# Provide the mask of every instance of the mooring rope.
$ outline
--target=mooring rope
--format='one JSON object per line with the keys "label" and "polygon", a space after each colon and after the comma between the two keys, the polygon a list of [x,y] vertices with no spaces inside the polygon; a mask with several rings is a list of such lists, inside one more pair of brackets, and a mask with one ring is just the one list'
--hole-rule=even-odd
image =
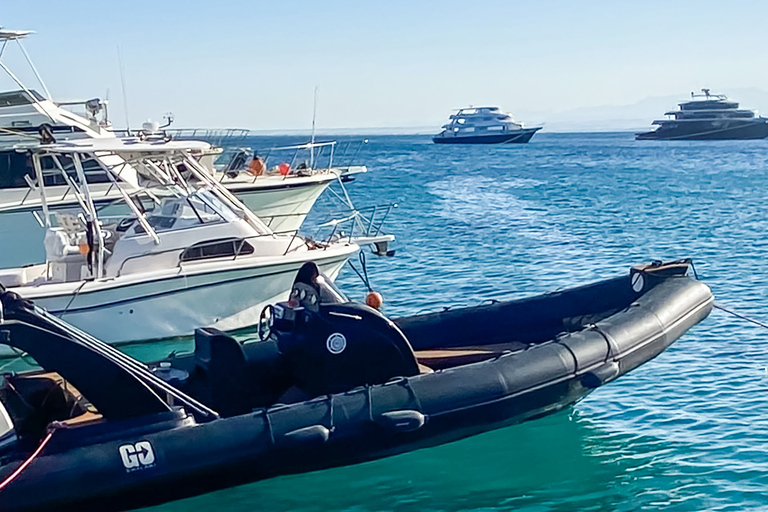
{"label": "mooring rope", "polygon": [[738,313],[723,306],[719,304],[715,303],[714,307],[718,309],[736,317],[755,324],[764,328],[768,329],[768,324],[762,322],[757,320]]}
{"label": "mooring rope", "polygon": [[[713,307],[722,311],[735,317],[755,324],[761,327],[768,329],[768,324],[752,318],[745,316],[717,303],[715,303]],[[696,280],[700,280],[692,260],[691,259],[690,264],[693,273]]]}
{"label": "mooring rope", "polygon": [[0,484],[0,492],[4,488],[20,475],[26,468],[42,451],[52,437],[56,429],[49,429],[47,436],[42,441],[36,450],[10,475],[2,482]]}
{"label": "mooring rope", "polygon": [[362,272],[358,271],[358,269],[353,264],[351,259],[347,261],[349,265],[358,276],[366,287],[369,293],[373,291],[371,286],[367,271],[366,258],[362,249],[359,254],[359,258]]}

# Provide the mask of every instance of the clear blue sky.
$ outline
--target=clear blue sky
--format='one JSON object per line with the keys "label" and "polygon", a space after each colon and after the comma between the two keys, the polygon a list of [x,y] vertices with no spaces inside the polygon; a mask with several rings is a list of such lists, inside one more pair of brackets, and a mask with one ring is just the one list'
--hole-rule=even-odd
{"label": "clear blue sky", "polygon": [[118,126],[124,123],[117,46],[122,48],[131,122],[135,126],[150,117],[157,120],[168,110],[176,115],[176,126],[239,127],[267,130],[310,128],[314,86],[319,86],[318,127],[327,128],[402,127],[441,124],[451,109],[472,104],[498,104],[506,110],[560,111],[578,107],[633,103],[650,96],[681,94],[707,85],[716,91],[748,87],[768,89],[768,66],[764,53],[768,47],[768,2],[762,1],[597,0],[569,1],[540,0],[514,1],[455,0],[427,1],[258,1],[236,0],[197,1],[0,0],[0,26],[37,31],[24,44],[56,99],[80,99],[111,94],[111,116]]}

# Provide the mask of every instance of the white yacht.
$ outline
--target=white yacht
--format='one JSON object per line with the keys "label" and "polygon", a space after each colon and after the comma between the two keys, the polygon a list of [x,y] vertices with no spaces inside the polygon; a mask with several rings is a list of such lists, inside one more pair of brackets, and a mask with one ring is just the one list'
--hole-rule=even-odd
{"label": "white yacht", "polygon": [[450,121],[442,127],[442,131],[433,137],[434,143],[453,144],[493,144],[516,143],[527,143],[541,127],[525,128],[522,123],[515,122],[511,115],[501,111],[499,107],[490,106],[488,107],[472,107],[459,109],[456,113],[449,116]]}
{"label": "white yacht", "polygon": [[[276,235],[228,190],[210,176],[193,155],[206,147],[204,143],[113,138],[85,140],[38,146],[29,150],[33,173],[29,186],[38,199],[45,231],[45,263],[0,270],[0,284],[32,300],[55,315],[108,342],[115,343],[190,335],[196,327],[211,326],[230,331],[256,324],[264,306],[283,297],[290,288],[295,273],[304,262],[313,261],[333,279],[348,258],[359,250],[355,238],[342,236],[336,225],[332,239],[317,241],[293,235]],[[123,200],[98,206],[85,174],[99,172]],[[71,211],[48,204],[53,187],[48,186],[53,176],[65,182],[78,207]],[[112,166],[104,165],[105,155],[122,163]],[[375,237],[364,240],[368,243],[393,237]]]}
{"label": "white yacht", "polygon": [[[18,90],[0,93],[0,240],[13,240],[17,245],[15,251],[0,251],[0,268],[43,261],[44,255],[38,243],[23,247],[24,241],[43,236],[43,226],[39,219],[39,198],[29,187],[32,170],[29,149],[41,143],[82,139],[113,139],[117,136],[108,117],[108,102],[97,99],[81,102],[58,103],[53,101],[48,90],[20,42],[32,32],[0,29],[0,66],[17,86]],[[220,181],[243,200],[247,206],[275,232],[290,232],[298,230],[317,199],[333,181],[366,170],[364,166],[340,167],[334,165],[332,144],[328,166],[317,166],[313,158],[303,169],[293,168],[286,174],[277,173],[254,176],[247,173],[244,165],[231,165],[226,169],[216,169],[212,162],[221,152],[220,148],[210,144],[195,146],[194,155]],[[102,169],[94,163],[85,170],[94,202],[101,206],[122,198]],[[7,46],[17,44],[35,75],[44,95],[25,85],[3,61],[2,56]],[[57,176],[49,176],[49,206],[67,208],[76,206],[76,201],[67,183]],[[137,134],[152,141],[167,138],[168,132],[158,132],[158,127],[147,122]],[[97,157],[109,166],[119,165],[115,155]],[[307,145],[303,148],[313,152],[333,143]],[[126,188],[137,187],[126,175],[119,178]],[[84,107],[83,114],[67,110]]]}

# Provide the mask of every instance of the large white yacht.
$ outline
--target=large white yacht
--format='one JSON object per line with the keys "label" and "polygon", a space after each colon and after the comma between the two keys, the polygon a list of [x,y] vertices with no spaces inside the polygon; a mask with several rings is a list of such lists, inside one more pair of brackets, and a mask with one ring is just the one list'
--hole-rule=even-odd
{"label": "large white yacht", "polygon": [[[314,240],[297,236],[275,234],[230,192],[210,176],[193,155],[204,148],[204,143],[114,138],[85,140],[38,146],[29,150],[33,173],[30,185],[43,212],[40,220],[45,227],[45,263],[0,270],[0,284],[34,301],[55,315],[108,342],[115,343],[189,335],[198,327],[211,326],[230,331],[256,324],[264,306],[284,297],[300,265],[311,260],[333,279],[348,258],[360,249],[351,235],[344,237],[336,226],[331,240]],[[95,201],[85,173],[100,171],[123,200],[100,206]],[[49,205],[52,177],[65,181],[78,206],[74,210]],[[117,157],[121,164],[105,166],[103,156]],[[365,239],[368,244],[388,237]]]}
{"label": "large white yacht", "polygon": [[499,107],[491,106],[487,107],[472,107],[460,109],[449,117],[450,122],[443,126],[441,132],[433,137],[434,143],[455,144],[491,144],[514,143],[527,143],[541,127],[525,128],[522,123],[515,122],[511,115],[501,111]]}
{"label": "large white yacht", "polygon": [[[0,268],[43,261],[44,255],[38,243],[23,247],[24,241],[35,238],[30,235],[37,231],[42,240],[43,227],[39,220],[39,198],[28,185],[33,173],[28,149],[46,143],[83,139],[114,139],[116,135],[108,116],[108,102],[97,99],[80,102],[55,103],[20,42],[32,32],[0,29],[0,66],[16,85],[17,90],[0,93],[0,240],[13,240],[17,245],[15,251],[0,251]],[[317,199],[331,183],[349,175],[366,171],[364,166],[337,167],[334,162],[333,145],[326,165],[318,165],[314,158],[300,170],[297,165],[286,173],[267,172],[260,176],[249,175],[245,165],[230,165],[225,169],[217,169],[212,162],[221,152],[220,147],[197,145],[193,153],[219,181],[241,198],[249,208],[275,232],[288,233],[298,230]],[[28,62],[44,94],[26,86],[3,61],[2,57],[8,45],[17,45]],[[98,164],[85,169],[86,180],[93,185],[91,192],[96,204],[103,205],[122,198]],[[51,207],[76,207],[76,200],[65,180],[49,176],[49,199]],[[168,139],[168,132],[159,132],[149,122],[135,134],[150,140]],[[118,165],[117,155],[97,156],[108,165]],[[313,153],[332,143],[323,143],[305,147]],[[120,180],[126,188],[135,187],[128,176],[121,176]],[[68,111],[84,108],[84,112]]]}

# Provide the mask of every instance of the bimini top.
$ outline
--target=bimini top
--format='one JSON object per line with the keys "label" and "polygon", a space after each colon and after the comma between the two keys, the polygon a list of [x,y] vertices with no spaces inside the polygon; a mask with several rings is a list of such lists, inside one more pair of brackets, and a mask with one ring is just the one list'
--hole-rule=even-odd
{"label": "bimini top", "polygon": [[204,151],[210,149],[210,144],[199,141],[179,141],[162,138],[154,139],[142,139],[138,137],[125,137],[121,138],[83,139],[43,145],[35,149],[42,152],[69,153],[96,153],[131,154],[141,153],[143,154]]}
{"label": "bimini top", "polygon": [[22,39],[27,36],[34,33],[34,31],[12,30],[4,29],[0,27],[0,41],[4,41],[17,40]]}

